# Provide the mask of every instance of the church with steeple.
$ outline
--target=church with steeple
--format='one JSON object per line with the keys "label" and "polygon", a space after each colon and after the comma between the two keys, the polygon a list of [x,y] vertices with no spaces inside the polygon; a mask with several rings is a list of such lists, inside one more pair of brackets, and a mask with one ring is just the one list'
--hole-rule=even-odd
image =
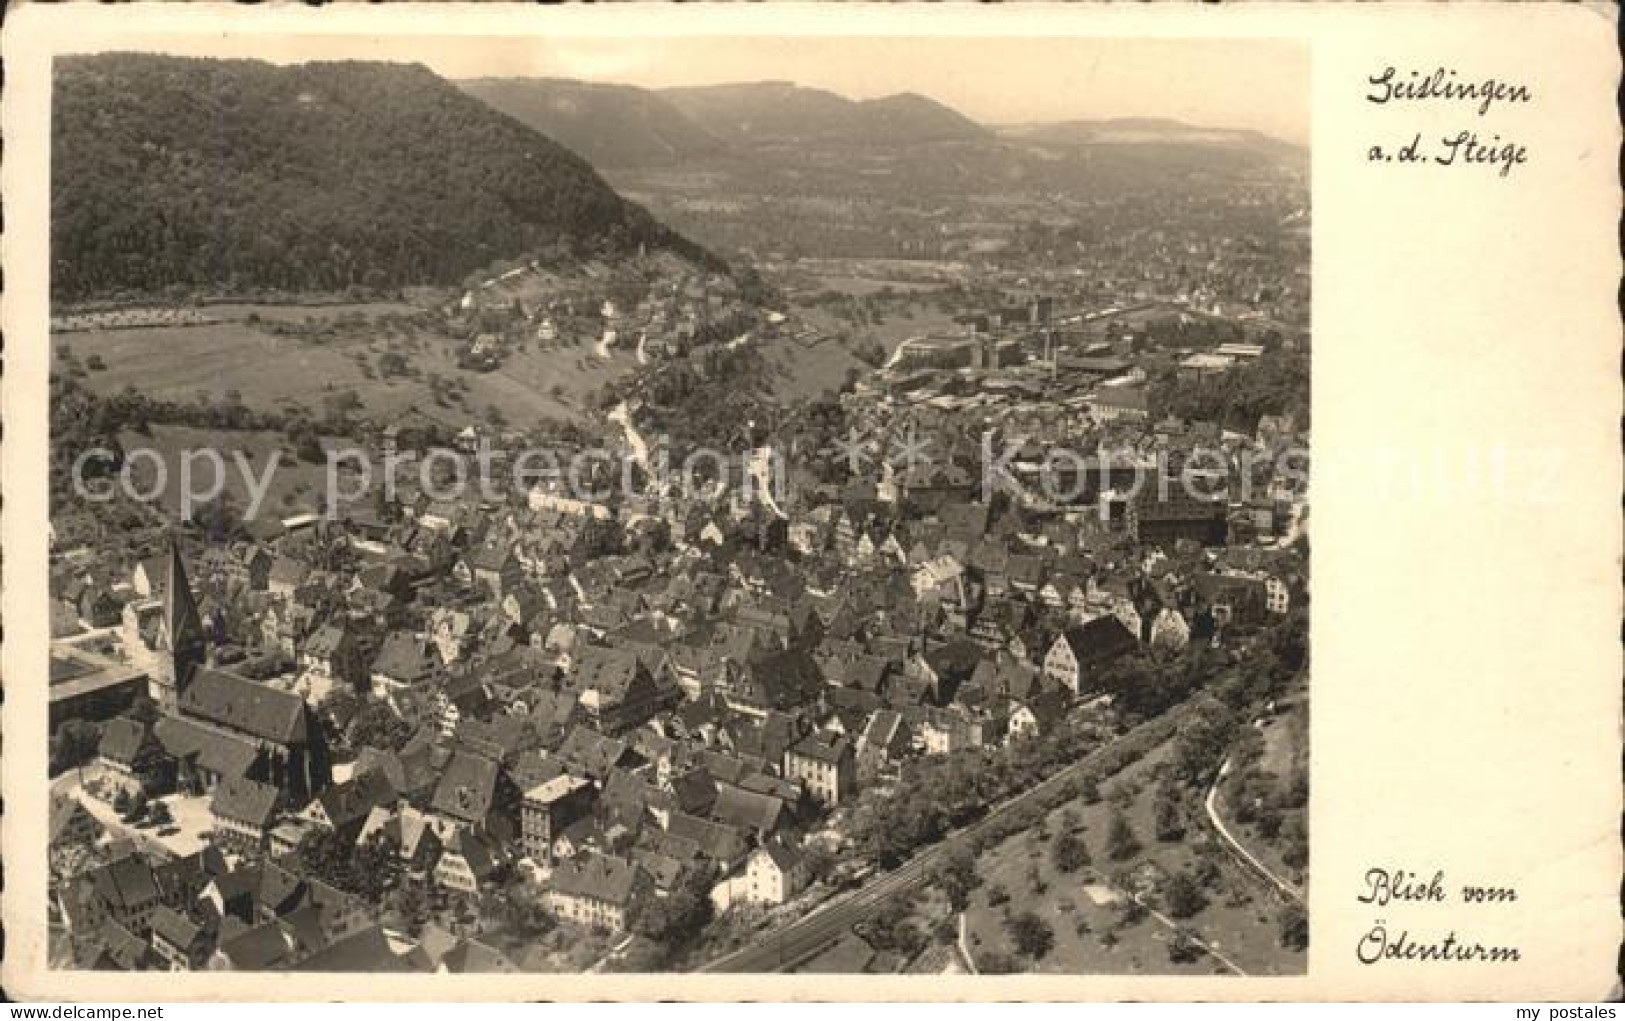
{"label": "church with steeple", "polygon": [[209,647],[194,597],[189,584],[178,544],[172,539],[169,544],[168,568],[162,598],[163,612],[157,637],[158,662],[150,676],[149,692],[163,712],[171,714],[178,712],[180,690],[186,687],[194,674],[208,663]]}
{"label": "church with steeple", "polygon": [[251,780],[277,789],[286,806],[301,806],[331,782],[331,768],[323,728],[302,696],[214,666],[212,649],[177,544],[171,540],[163,595],[126,616],[125,627],[137,630],[135,649],[149,675],[149,692],[163,714],[154,731],[168,753],[177,761],[182,785],[198,793],[213,791],[222,781]]}

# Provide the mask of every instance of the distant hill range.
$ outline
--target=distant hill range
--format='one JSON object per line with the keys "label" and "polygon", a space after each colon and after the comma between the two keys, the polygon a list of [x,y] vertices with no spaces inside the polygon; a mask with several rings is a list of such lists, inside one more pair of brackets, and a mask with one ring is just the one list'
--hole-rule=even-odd
{"label": "distant hill range", "polygon": [[974,140],[990,137],[989,131],[963,115],[935,101],[910,92],[857,102],[824,90],[778,81],[751,83],[662,89],[658,94],[703,127],[735,143],[778,141],[902,145],[926,142]]}
{"label": "distant hill range", "polygon": [[557,140],[601,168],[653,166],[726,155],[745,156],[759,148],[789,144],[882,146],[989,139],[993,133],[953,110],[921,95],[906,93],[865,101],[853,101],[828,91],[780,81],[662,89],[600,84],[567,79],[466,79],[456,83],[470,94]]}
{"label": "distant hill range", "polygon": [[135,294],[261,290],[316,291],[456,283],[481,267],[561,243],[584,254],[611,254],[648,245],[716,266],[715,258],[615,192],[582,157],[417,65],[347,62],[278,66],[258,61],[112,54],[58,59],[54,76],[52,211],[53,297],[68,300]]}
{"label": "distant hill range", "polygon": [[459,81],[454,84],[497,110],[554,139],[597,166],[635,166],[667,164],[718,154],[726,148],[726,143],[656,92],[638,87],[560,79],[485,78]]}
{"label": "distant hill range", "polygon": [[1160,118],[1116,118],[1100,120],[1072,120],[1059,122],[1001,126],[996,129],[998,136],[1011,141],[1059,146],[1174,145],[1272,150],[1290,150],[1298,147],[1252,130],[1198,127],[1175,120]]}
{"label": "distant hill range", "polygon": [[456,82],[464,90],[575,151],[598,167],[621,170],[767,155],[797,146],[821,152],[854,149],[894,152],[924,146],[951,145],[961,156],[979,147],[988,153],[1026,150],[1145,147],[1147,157],[1161,150],[1178,158],[1226,149],[1225,159],[1241,153],[1290,158],[1303,154],[1301,148],[1255,131],[1200,127],[1164,118],[1125,118],[985,126],[928,97],[909,92],[859,102],[826,90],[777,81],[656,89],[555,78],[486,78]]}

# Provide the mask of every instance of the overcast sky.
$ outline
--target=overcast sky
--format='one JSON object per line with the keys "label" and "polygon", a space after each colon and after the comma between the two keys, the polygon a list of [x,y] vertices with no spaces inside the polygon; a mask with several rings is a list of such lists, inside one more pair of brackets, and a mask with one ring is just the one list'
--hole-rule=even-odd
{"label": "overcast sky", "polygon": [[1292,40],[1088,38],[689,37],[685,38],[422,38],[302,37],[297,40],[214,36],[152,47],[192,55],[257,56],[279,61],[347,58],[421,61],[446,77],[507,76],[557,76],[650,86],[691,85],[775,79],[824,88],[859,100],[908,90],[934,98],[986,124],[1136,116],[1169,117],[1208,127],[1251,128],[1301,144],[1309,142],[1309,52],[1306,44]]}

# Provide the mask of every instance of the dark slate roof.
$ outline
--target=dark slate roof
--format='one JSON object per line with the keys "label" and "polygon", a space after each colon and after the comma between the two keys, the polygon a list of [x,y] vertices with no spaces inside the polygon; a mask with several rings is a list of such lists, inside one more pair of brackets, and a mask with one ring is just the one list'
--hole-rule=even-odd
{"label": "dark slate roof", "polygon": [[175,947],[189,948],[202,932],[202,927],[184,915],[166,905],[161,905],[153,912],[149,924],[154,935],[162,938]]}
{"label": "dark slate roof", "polygon": [[606,779],[612,767],[619,763],[627,751],[627,744],[619,739],[609,738],[585,726],[575,726],[558,751],[559,758],[574,768],[596,779]]}
{"label": "dark slate roof", "polygon": [[179,706],[184,715],[192,716],[281,745],[302,744],[307,738],[306,703],[299,695],[277,689],[225,671],[204,669],[198,672],[189,685],[182,689]]}
{"label": "dark slate roof", "polygon": [[752,792],[730,784],[719,784],[716,797],[710,812],[712,819],[725,825],[739,827],[761,833],[772,832],[777,826],[786,804],[776,797]]}
{"label": "dark slate roof", "polygon": [[615,856],[587,853],[565,861],[555,868],[550,879],[550,886],[558,892],[573,896],[585,897],[625,907],[630,902],[636,886],[638,867],[627,860]]}
{"label": "dark slate roof", "polygon": [[698,848],[700,853],[716,862],[731,863],[745,852],[747,845],[744,834],[736,827],[674,811],[668,821],[667,836],[671,839],[690,842]]}
{"label": "dark slate roof", "polygon": [[329,820],[337,828],[365,819],[374,806],[395,800],[396,793],[384,770],[373,769],[358,773],[345,782],[326,787],[317,798]]}
{"label": "dark slate roof", "polygon": [[331,972],[402,973],[420,970],[414,966],[408,956],[396,954],[391,948],[382,928],[374,924],[335,941],[301,960],[292,970]]}
{"label": "dark slate roof", "polygon": [[447,763],[434,792],[432,807],[436,812],[471,823],[482,823],[489,812],[496,789],[499,767],[494,760],[458,748]]}
{"label": "dark slate roof", "polygon": [[837,764],[850,748],[850,744],[844,737],[831,740],[824,734],[815,733],[808,735],[789,749],[789,754],[831,764]]}
{"label": "dark slate roof", "polygon": [[159,899],[160,892],[150,866],[139,854],[130,854],[92,871],[88,877],[91,886],[104,901],[116,907],[136,907]]}
{"label": "dark slate roof", "polygon": [[266,922],[222,941],[218,949],[231,963],[236,971],[264,971],[286,962],[291,952],[290,940],[281,927],[274,922]]}
{"label": "dark slate roof", "polygon": [[210,807],[213,815],[261,828],[268,824],[275,811],[280,794],[276,788],[240,777],[222,780],[215,790]]}
{"label": "dark slate roof", "polygon": [[248,741],[179,717],[164,717],[155,725],[155,734],[167,753],[177,759],[195,758],[200,767],[224,777],[244,777],[260,753],[257,747]]}
{"label": "dark slate roof", "polygon": [[429,643],[408,632],[396,631],[387,635],[372,665],[373,672],[407,683],[420,679],[431,673],[434,667],[434,660]]}
{"label": "dark slate roof", "polygon": [[598,646],[586,646],[577,650],[572,663],[571,682],[577,691],[598,690],[604,702],[612,704],[624,700],[641,666],[636,655],[629,651]]}
{"label": "dark slate roof", "polygon": [[128,717],[120,716],[106,722],[98,748],[98,754],[103,758],[126,765],[133,763],[149,734],[148,725]]}
{"label": "dark slate roof", "polygon": [[1062,635],[1080,664],[1103,662],[1136,648],[1138,644],[1133,633],[1115,615],[1105,615],[1066,629]]}
{"label": "dark slate roof", "polygon": [[154,957],[149,943],[143,940],[115,921],[107,919],[100,928],[98,935],[105,958],[113,967],[125,970],[144,970]]}

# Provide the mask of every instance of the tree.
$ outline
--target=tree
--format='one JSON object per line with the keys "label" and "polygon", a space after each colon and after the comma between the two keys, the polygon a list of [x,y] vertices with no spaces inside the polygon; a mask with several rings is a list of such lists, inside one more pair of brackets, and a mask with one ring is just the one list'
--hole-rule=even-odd
{"label": "tree", "polygon": [[397,351],[388,351],[379,356],[378,363],[378,373],[386,379],[406,375],[408,370],[408,365],[404,356]]}
{"label": "tree", "polygon": [[1031,911],[1026,911],[1013,916],[1006,923],[1006,931],[1019,953],[1036,961],[1041,959],[1054,947],[1054,933],[1052,927],[1042,917]]}
{"label": "tree", "polygon": [[1290,950],[1299,951],[1306,949],[1309,939],[1308,916],[1302,905],[1293,902],[1284,906],[1277,914],[1278,939],[1281,946]]}
{"label": "tree", "polygon": [[1188,873],[1180,872],[1171,877],[1164,887],[1163,898],[1166,909],[1171,916],[1178,919],[1189,918],[1200,912],[1207,904],[1207,898],[1198,883]]}
{"label": "tree", "polygon": [[385,702],[368,702],[352,719],[348,728],[349,744],[354,748],[373,748],[383,751],[398,751],[414,733],[411,725],[397,715]]}
{"label": "tree", "polygon": [[293,448],[295,457],[300,461],[308,463],[323,463],[326,456],[316,432],[308,422],[300,422],[287,433],[287,440]]}
{"label": "tree", "polygon": [[1080,797],[1084,804],[1089,805],[1099,804],[1101,797],[1098,782],[1093,776],[1086,776],[1081,783]]}
{"label": "tree", "polygon": [[126,820],[131,821],[139,820],[145,816],[148,804],[147,795],[138,787],[131,796],[128,803],[128,812],[125,816]]}
{"label": "tree", "polygon": [[1194,962],[1206,953],[1206,949],[1194,931],[1185,927],[1179,927],[1168,942],[1168,955],[1171,962],[1183,964]]}
{"label": "tree", "polygon": [[955,913],[965,910],[970,894],[981,881],[976,870],[975,858],[968,848],[955,844],[948,851],[938,869],[937,880]]}
{"label": "tree", "polygon": [[1165,783],[1158,788],[1154,809],[1154,828],[1156,840],[1164,842],[1173,842],[1181,840],[1186,832],[1177,788],[1170,784]]}
{"label": "tree", "polygon": [[1057,869],[1064,873],[1071,873],[1084,866],[1091,864],[1092,859],[1084,839],[1069,829],[1056,835],[1051,846],[1052,861]]}
{"label": "tree", "polygon": [[710,875],[707,869],[694,869],[680,886],[665,897],[645,897],[633,917],[631,926],[634,932],[661,943],[669,950],[679,948],[698,936],[713,917],[713,905],[709,897]]}
{"label": "tree", "polygon": [[1106,839],[1106,850],[1109,858],[1119,861],[1131,858],[1140,852],[1141,845],[1127,818],[1120,809],[1114,809],[1111,818]]}
{"label": "tree", "polygon": [[50,749],[50,770],[53,775],[78,767],[88,762],[96,756],[100,740],[100,730],[94,723],[71,718],[58,726],[52,737]]}
{"label": "tree", "polygon": [[373,832],[367,839],[354,847],[351,855],[356,879],[356,893],[373,902],[380,900],[386,891],[393,886],[399,874],[401,865],[399,840],[379,829]]}
{"label": "tree", "polygon": [[1303,813],[1298,810],[1286,817],[1281,826],[1281,838],[1285,845],[1282,851],[1282,862],[1291,868],[1301,868],[1308,863],[1308,835]]}
{"label": "tree", "polygon": [[115,794],[112,804],[114,811],[122,818],[128,819],[130,815],[131,798],[128,789],[120,787]]}
{"label": "tree", "polygon": [[342,890],[353,891],[357,887],[355,864],[351,848],[345,845],[335,831],[322,827],[308,831],[297,848],[300,865],[304,872]]}
{"label": "tree", "polygon": [[529,883],[514,883],[506,900],[506,916],[509,927],[524,940],[534,940],[555,928],[557,923],[543,900],[532,892]]}
{"label": "tree", "polygon": [[1209,783],[1216,773],[1240,725],[1236,713],[1217,703],[1212,703],[1196,714],[1193,720],[1184,727],[1175,743],[1172,761],[1174,775],[1194,786]]}
{"label": "tree", "polygon": [[1015,974],[1021,970],[1019,964],[1011,955],[995,951],[981,954],[976,962],[978,972],[984,974]]}
{"label": "tree", "polygon": [[409,881],[401,886],[393,897],[394,908],[401,918],[409,935],[418,936],[430,918],[430,906],[428,894],[423,884],[417,881]]}

